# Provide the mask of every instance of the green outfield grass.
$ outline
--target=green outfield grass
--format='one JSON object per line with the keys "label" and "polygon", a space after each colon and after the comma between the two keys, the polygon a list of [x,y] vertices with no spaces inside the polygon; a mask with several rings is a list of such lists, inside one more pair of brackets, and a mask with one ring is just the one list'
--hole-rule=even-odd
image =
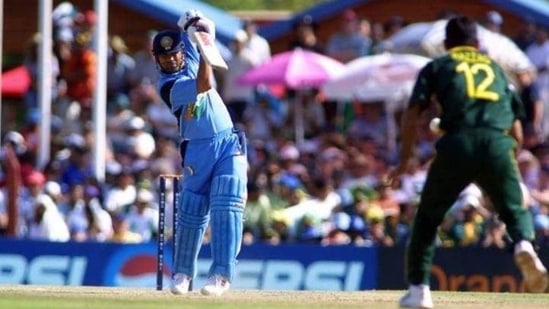
{"label": "green outfield grass", "polygon": [[[174,296],[165,291],[158,292],[153,289],[146,289],[90,287],[55,287],[33,286],[0,286],[0,308],[10,308],[41,309],[45,308],[60,309],[79,309],[83,308],[104,309],[126,308],[135,309],[170,309],[174,308],[219,309],[267,309],[290,308],[295,309],[350,308],[394,309],[399,307],[395,304],[404,291],[325,292],[321,291],[269,291],[235,290],[221,298],[211,298],[203,296],[196,291],[184,296]],[[434,291],[433,295],[436,308],[459,309],[475,308],[484,309],[549,309],[549,294],[488,293],[452,292],[442,292]]]}

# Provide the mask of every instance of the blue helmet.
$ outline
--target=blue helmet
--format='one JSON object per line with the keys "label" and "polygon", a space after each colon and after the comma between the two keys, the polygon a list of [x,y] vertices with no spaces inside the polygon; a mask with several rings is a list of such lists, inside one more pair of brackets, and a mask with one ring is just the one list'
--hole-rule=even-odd
{"label": "blue helmet", "polygon": [[154,37],[153,42],[153,46],[152,51],[154,55],[173,53],[183,50],[184,44],[181,38],[181,35],[179,31],[169,30],[164,30],[157,33]]}

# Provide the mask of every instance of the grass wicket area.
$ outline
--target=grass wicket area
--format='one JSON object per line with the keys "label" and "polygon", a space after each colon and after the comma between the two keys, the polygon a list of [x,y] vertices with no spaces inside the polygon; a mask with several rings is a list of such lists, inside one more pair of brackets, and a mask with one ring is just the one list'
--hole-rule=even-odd
{"label": "grass wicket area", "polygon": [[[0,308],[35,309],[79,309],[83,308],[104,309],[126,308],[137,309],[170,309],[175,308],[218,309],[273,309],[286,308],[290,309],[355,308],[398,309],[397,301],[404,291],[373,291],[351,292],[313,291],[275,291],[233,290],[219,299],[202,296],[198,291],[194,291],[187,295],[181,296],[175,296],[166,291],[157,291],[153,289],[135,288],[81,287],[17,286],[0,285]],[[442,292],[434,291],[433,296],[436,308],[455,309],[470,309],[474,308],[485,309],[545,309],[549,308],[549,294],[488,293],[454,292]]]}

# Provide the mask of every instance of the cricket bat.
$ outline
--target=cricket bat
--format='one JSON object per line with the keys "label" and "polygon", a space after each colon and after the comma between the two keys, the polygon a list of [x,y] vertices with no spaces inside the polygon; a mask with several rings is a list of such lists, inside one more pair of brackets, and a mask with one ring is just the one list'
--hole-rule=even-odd
{"label": "cricket bat", "polygon": [[215,41],[208,32],[197,31],[193,33],[193,34],[198,47],[201,54],[204,58],[207,63],[217,70],[228,70],[228,66],[221,54],[217,46]]}

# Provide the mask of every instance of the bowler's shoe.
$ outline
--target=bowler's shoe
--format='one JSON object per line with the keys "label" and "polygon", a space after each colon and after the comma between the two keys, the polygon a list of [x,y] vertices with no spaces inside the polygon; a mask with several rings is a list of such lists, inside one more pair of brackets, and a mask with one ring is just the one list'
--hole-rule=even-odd
{"label": "bowler's shoe", "polygon": [[400,308],[428,309],[433,308],[433,303],[432,301],[430,289],[428,285],[410,285],[410,286],[406,294],[400,299],[399,304]]}
{"label": "bowler's shoe", "polygon": [[532,245],[529,241],[522,240],[515,245],[515,251],[514,256],[517,267],[520,269],[528,291],[532,293],[545,293],[549,284],[549,279],[547,270],[536,253]]}

